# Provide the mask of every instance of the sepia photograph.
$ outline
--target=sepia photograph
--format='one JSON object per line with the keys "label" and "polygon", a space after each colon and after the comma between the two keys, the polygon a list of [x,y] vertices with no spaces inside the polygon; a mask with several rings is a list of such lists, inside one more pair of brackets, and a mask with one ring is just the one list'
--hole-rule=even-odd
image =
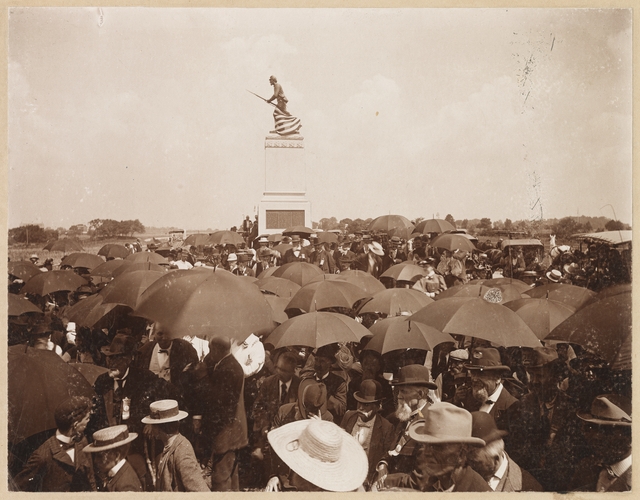
{"label": "sepia photograph", "polygon": [[6,492],[34,492],[611,492],[632,491],[632,420],[633,10],[629,8],[294,8],[164,7],[6,6],[7,100],[7,259]]}

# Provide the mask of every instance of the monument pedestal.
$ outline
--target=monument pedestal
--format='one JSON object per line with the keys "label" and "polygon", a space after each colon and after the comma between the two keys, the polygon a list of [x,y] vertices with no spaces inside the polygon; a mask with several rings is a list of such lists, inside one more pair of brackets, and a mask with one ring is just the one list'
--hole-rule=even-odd
{"label": "monument pedestal", "polygon": [[304,157],[304,138],[298,134],[287,136],[281,136],[277,134],[268,134],[265,139],[265,190],[259,206],[259,234],[271,234],[280,233],[290,227],[297,225],[311,226],[311,204],[306,197],[306,167]]}

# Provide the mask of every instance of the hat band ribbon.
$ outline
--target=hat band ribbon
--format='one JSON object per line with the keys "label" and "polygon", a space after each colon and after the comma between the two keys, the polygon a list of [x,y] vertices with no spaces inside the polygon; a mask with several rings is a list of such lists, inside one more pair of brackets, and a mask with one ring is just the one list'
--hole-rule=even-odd
{"label": "hat band ribbon", "polygon": [[163,419],[179,415],[179,409],[177,405],[173,407],[168,409],[162,410],[158,410],[150,409],[150,419]]}
{"label": "hat band ribbon", "polygon": [[105,446],[117,443],[126,440],[129,436],[129,432],[127,428],[114,437],[110,439],[106,439],[102,440],[94,439],[94,447],[100,447]]}

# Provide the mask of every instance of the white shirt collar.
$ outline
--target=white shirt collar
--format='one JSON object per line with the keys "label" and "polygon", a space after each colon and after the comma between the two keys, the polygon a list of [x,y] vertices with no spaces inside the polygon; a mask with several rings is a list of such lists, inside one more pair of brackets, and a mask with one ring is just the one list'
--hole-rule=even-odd
{"label": "white shirt collar", "polygon": [[58,429],[56,432],[56,437],[60,442],[65,443],[71,443],[71,438],[67,436],[62,434]]}
{"label": "white shirt collar", "polygon": [[632,453],[629,456],[617,463],[610,466],[610,468],[614,474],[618,477],[622,475],[631,467],[632,463]]}
{"label": "white shirt collar", "polygon": [[492,401],[494,403],[486,403],[481,406],[480,411],[482,411],[488,413],[490,412],[493,406],[500,396],[503,389],[503,385],[501,382],[497,387],[495,391],[489,396],[488,400]]}
{"label": "white shirt collar", "polygon": [[499,467],[495,473],[492,477],[488,482],[489,486],[495,491],[498,485],[504,476],[507,470],[508,466],[508,461],[505,453],[503,451],[501,462]]}
{"label": "white shirt collar", "polygon": [[127,459],[123,458],[108,472],[108,477],[111,478],[115,476],[123,466],[125,464],[126,460]]}

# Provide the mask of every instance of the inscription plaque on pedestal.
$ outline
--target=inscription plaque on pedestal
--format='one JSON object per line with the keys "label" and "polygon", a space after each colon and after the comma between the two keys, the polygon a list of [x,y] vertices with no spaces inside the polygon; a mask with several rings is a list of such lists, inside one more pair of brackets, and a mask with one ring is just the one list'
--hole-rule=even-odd
{"label": "inscription plaque on pedestal", "polygon": [[266,229],[276,229],[287,228],[299,225],[305,225],[305,210],[266,210]]}

